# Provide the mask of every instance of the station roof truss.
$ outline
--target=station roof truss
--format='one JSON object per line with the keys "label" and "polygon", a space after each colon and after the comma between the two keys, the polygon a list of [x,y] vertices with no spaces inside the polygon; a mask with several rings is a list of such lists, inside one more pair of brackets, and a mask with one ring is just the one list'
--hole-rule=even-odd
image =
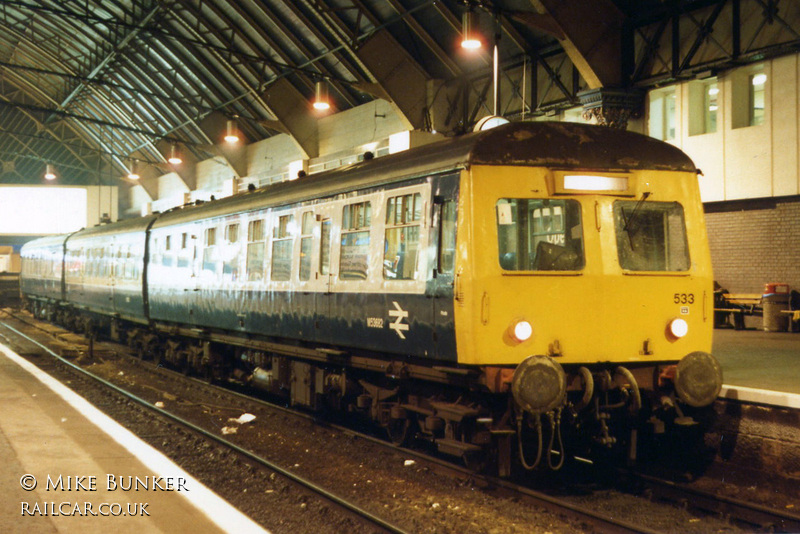
{"label": "station roof truss", "polygon": [[[45,164],[53,164],[63,185],[121,185],[134,160],[158,175],[174,170],[166,159],[173,144],[195,161],[227,156],[220,147],[227,120],[234,120],[246,143],[287,132],[310,159],[318,155],[314,141],[317,118],[310,104],[318,81],[327,85],[335,113],[381,98],[391,103],[410,129],[437,130],[448,135],[466,132],[483,116],[496,112],[510,119],[522,119],[580,105],[580,93],[598,88],[633,89],[713,74],[749,62],[800,49],[800,5],[795,0],[422,0],[1,0],[0,17],[0,183],[41,183]],[[472,56],[461,49],[462,15],[471,9],[478,17],[478,30],[487,46]],[[498,49],[499,91],[497,110],[493,109],[493,44]]]}

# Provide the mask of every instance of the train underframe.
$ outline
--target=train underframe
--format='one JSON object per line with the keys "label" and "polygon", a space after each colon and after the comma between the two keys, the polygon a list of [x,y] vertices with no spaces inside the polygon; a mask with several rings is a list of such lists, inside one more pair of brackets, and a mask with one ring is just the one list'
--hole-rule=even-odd
{"label": "train underframe", "polygon": [[[675,365],[670,363],[629,368],[613,364],[564,367],[563,393],[554,391],[550,380],[521,398],[515,390],[515,368],[495,367],[465,368],[398,359],[387,360],[381,355],[354,355],[345,348],[309,346],[284,340],[245,338],[223,332],[161,324],[140,324],[42,301],[28,301],[29,309],[39,318],[54,322],[92,337],[101,335],[128,345],[140,357],[211,381],[232,382],[279,397],[289,404],[316,411],[324,411],[374,424],[397,445],[423,445],[449,456],[461,458],[467,465],[505,476],[526,470],[557,470],[573,460],[636,463],[642,450],[649,454],[659,442],[688,444],[702,438],[703,429],[696,417],[702,412],[678,402],[674,385]],[[537,375],[547,375],[558,365],[551,357],[534,357]]]}

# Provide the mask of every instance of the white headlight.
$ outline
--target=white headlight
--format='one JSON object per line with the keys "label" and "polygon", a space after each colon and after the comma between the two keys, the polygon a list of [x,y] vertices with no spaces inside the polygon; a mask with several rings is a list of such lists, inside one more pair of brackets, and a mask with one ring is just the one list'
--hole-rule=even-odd
{"label": "white headlight", "polygon": [[688,332],[688,323],[683,319],[677,318],[672,320],[669,324],[669,331],[671,335],[678,339],[684,337]]}
{"label": "white headlight", "polygon": [[531,337],[533,332],[532,325],[528,322],[524,320],[521,320],[514,325],[513,330],[513,335],[516,340],[520,342],[523,342],[527,340]]}

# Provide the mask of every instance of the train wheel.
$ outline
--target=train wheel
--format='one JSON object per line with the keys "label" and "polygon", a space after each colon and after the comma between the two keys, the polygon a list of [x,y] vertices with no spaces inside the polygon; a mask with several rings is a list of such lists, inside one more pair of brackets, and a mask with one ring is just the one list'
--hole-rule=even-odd
{"label": "train wheel", "polygon": [[203,364],[202,369],[201,376],[204,381],[209,384],[213,384],[215,378],[214,376],[214,372],[210,364]]}
{"label": "train wheel", "polygon": [[407,445],[409,441],[410,420],[406,419],[404,420],[393,420],[389,422],[386,428],[389,439],[394,445],[401,446]]}
{"label": "train wheel", "polygon": [[392,443],[397,446],[409,446],[416,433],[416,424],[412,414],[408,414],[402,407],[392,407],[392,416],[386,426],[387,435]]}
{"label": "train wheel", "polygon": [[465,467],[471,471],[478,472],[486,472],[487,468],[487,458],[485,453],[474,453],[470,452],[465,454],[461,457]]}

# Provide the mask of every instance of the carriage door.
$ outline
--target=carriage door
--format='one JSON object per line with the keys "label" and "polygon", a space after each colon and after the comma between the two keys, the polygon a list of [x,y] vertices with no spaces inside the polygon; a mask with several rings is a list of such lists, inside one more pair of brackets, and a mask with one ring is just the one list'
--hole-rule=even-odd
{"label": "carriage door", "polygon": [[431,240],[435,246],[436,256],[433,266],[433,278],[428,290],[433,297],[434,331],[437,358],[456,361],[454,313],[454,280],[455,276],[457,201],[459,174],[442,177],[433,184],[433,218]]}
{"label": "carriage door", "polygon": [[108,268],[107,272],[109,288],[108,305],[110,310],[115,313],[119,311],[116,304],[118,278],[122,269],[121,262],[119,258],[122,247],[117,241],[116,237],[112,237],[112,244],[106,252],[108,255],[106,262]]}
{"label": "carriage door", "polygon": [[315,222],[317,228],[313,235],[313,242],[312,265],[308,287],[313,295],[314,301],[314,314],[312,338],[319,340],[328,340],[332,327],[330,319],[331,315],[333,279],[336,273],[333,273],[332,248],[334,237],[333,215],[334,211],[332,206],[320,206],[315,211]]}
{"label": "carriage door", "polygon": [[317,333],[316,324],[317,319],[316,312],[317,288],[324,290],[324,282],[318,281],[320,247],[321,221],[317,220],[318,216],[312,206],[300,209],[300,217],[299,226],[300,230],[299,255],[296,255],[298,279],[297,290],[291,293],[291,307],[298,318],[298,335],[303,339],[314,339]]}

